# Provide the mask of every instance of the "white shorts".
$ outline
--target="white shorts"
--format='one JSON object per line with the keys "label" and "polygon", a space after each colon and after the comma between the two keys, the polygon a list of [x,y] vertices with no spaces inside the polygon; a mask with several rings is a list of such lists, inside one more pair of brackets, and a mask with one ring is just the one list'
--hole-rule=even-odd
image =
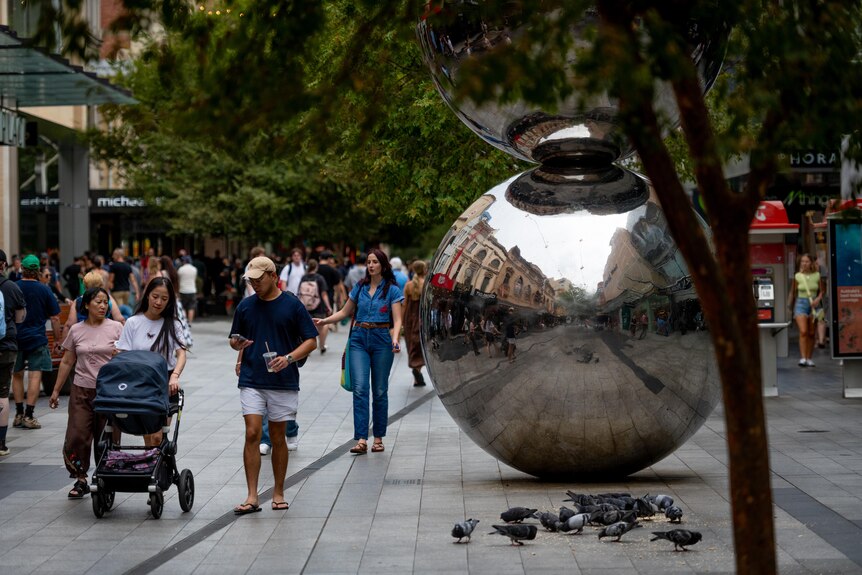
{"label": "white shorts", "polygon": [[245,387],[240,387],[240,396],[243,415],[257,414],[262,416],[266,414],[269,421],[276,422],[295,420],[298,407],[298,391],[267,390]]}

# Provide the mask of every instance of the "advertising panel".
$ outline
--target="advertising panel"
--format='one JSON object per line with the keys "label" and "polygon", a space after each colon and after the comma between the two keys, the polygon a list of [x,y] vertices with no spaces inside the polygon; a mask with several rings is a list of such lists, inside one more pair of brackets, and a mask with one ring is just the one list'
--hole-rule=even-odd
{"label": "advertising panel", "polygon": [[862,220],[853,220],[829,219],[830,254],[831,274],[832,344],[833,358],[862,358]]}

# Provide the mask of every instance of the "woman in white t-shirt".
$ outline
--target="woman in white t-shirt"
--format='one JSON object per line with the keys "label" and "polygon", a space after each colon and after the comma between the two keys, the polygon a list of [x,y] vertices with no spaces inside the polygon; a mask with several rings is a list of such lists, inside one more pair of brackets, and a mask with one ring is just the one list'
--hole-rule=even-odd
{"label": "woman in white t-shirt", "polygon": [[71,371],[76,370],[69,397],[68,420],[63,450],[65,466],[76,482],[68,494],[68,498],[81,498],[89,493],[87,478],[91,455],[104,427],[106,418],[95,413],[93,406],[96,393],[96,381],[99,369],[116,353],[115,344],[123,329],[122,324],[106,317],[110,296],[103,287],[89,288],[82,297],[82,309],[86,314],[86,319],[71,326],[62,345],[65,351],[58,372],[54,389],[49,400],[50,407],[55,410],[59,405],[59,394]]}
{"label": "woman in white t-shirt", "polygon": [[[123,327],[122,334],[116,344],[117,349],[121,351],[142,350],[155,352],[163,356],[167,362],[169,373],[169,387],[172,403],[180,388],[179,378],[186,364],[186,345],[182,335],[181,323],[178,317],[176,295],[170,280],[164,277],[155,277],[148,282],[135,314],[128,319]],[[159,446],[163,437],[160,431],[154,434],[145,436],[145,445],[150,446]]]}

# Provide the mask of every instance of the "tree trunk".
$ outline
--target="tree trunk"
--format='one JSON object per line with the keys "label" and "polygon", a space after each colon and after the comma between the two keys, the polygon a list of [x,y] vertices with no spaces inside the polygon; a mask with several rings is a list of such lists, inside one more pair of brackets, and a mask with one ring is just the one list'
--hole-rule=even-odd
{"label": "tree trunk", "polygon": [[[617,83],[620,114],[664,209],[669,227],[689,267],[714,344],[724,401],[729,464],[730,488],[737,573],[749,575],[773,575],[776,571],[774,532],[765,414],[763,409],[758,330],[752,290],[748,237],[750,223],[759,200],[756,188],[741,194],[732,193],[724,179],[720,160],[697,76],[685,50],[680,50],[678,77],[672,81],[685,135],[694,162],[698,185],[707,205],[715,254],[694,213],[691,203],[680,182],[663,140],[660,126],[653,106],[651,84]],[[602,20],[606,60],[628,71],[630,78],[637,78],[633,71],[644,68],[630,4],[622,0],[598,0],[598,8]]]}

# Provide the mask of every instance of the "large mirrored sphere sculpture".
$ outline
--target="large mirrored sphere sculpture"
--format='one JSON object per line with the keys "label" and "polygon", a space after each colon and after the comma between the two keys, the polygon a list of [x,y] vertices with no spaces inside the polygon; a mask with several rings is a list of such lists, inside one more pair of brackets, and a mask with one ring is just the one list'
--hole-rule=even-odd
{"label": "large mirrored sphere sculpture", "polygon": [[422,299],[422,339],[427,366],[440,400],[463,431],[477,444],[503,462],[535,476],[575,478],[621,477],[645,468],[675,450],[701,426],[720,399],[720,387],[710,337],[684,260],[669,232],[664,214],[652,187],[637,174],[614,166],[602,172],[539,168],[514,177],[481,196],[452,226],[435,254]]}
{"label": "large mirrored sphere sculpture", "polygon": [[[457,86],[466,79],[462,72],[465,61],[481,59],[491,52],[498,52],[502,58],[517,58],[517,51],[534,46],[526,40],[531,25],[538,18],[551,22],[556,18],[557,5],[549,2],[546,13],[536,13],[536,6],[526,7],[517,2],[509,2],[503,12],[494,12],[481,0],[457,0],[452,2],[431,3],[416,28],[425,60],[431,71],[433,80],[442,97],[464,123],[487,142],[519,158],[543,164],[559,156],[574,158],[584,164],[609,163],[632,152],[617,120],[617,101],[605,95],[589,97],[576,93],[557,102],[553,110],[541,110],[520,101],[506,104],[488,103],[477,105],[471,101],[455,101]],[[717,76],[723,57],[727,31],[707,29],[701,23],[693,21],[687,25],[690,54],[697,67],[705,92]],[[566,60],[572,63],[576,59],[575,49],[589,46],[590,31],[594,28],[598,18],[595,11],[587,10],[577,26],[571,29],[572,46]],[[656,107],[673,126],[677,121],[678,113],[668,83],[658,83],[656,87]],[[551,85],[560,83],[536,76],[535,83]]]}

